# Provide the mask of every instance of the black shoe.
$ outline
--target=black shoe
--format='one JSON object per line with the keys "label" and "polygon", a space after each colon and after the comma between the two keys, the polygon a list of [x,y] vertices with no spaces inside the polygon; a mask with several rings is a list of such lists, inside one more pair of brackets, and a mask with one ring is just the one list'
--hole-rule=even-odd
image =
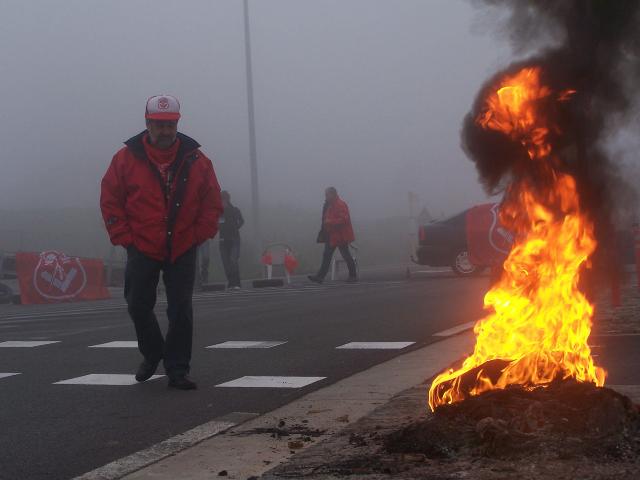
{"label": "black shoe", "polygon": [[307,278],[311,281],[315,283],[322,284],[324,280],[316,275],[308,275]]}
{"label": "black shoe", "polygon": [[356,283],[358,282],[358,278],[355,276],[350,276],[346,281],[346,283]]}
{"label": "black shoe", "polygon": [[186,375],[179,376],[169,377],[168,387],[177,389],[182,390],[193,390],[197,389],[197,384],[193,381]]}
{"label": "black shoe", "polygon": [[140,365],[135,376],[136,381],[141,382],[148,380],[155,372],[159,364],[160,360],[153,362],[149,361],[145,359]]}

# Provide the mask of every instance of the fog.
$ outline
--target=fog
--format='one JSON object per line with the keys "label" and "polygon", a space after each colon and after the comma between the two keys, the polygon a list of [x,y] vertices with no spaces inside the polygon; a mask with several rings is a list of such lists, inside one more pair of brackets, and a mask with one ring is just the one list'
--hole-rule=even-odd
{"label": "fog", "polygon": [[[362,254],[378,261],[385,251],[390,258],[407,260],[408,195],[411,191],[434,218],[450,215],[486,199],[474,166],[460,148],[460,126],[481,83],[517,58],[494,21],[504,12],[477,8],[472,1],[457,0],[249,0],[258,170],[264,241],[286,241],[309,253],[301,262],[315,263],[320,252],[314,242],[319,225],[324,187],[333,185],[349,204]],[[143,130],[146,98],[161,93],[176,95],[183,107],[179,130],[199,141],[213,162],[222,187],[231,192],[233,201],[251,221],[251,197],[243,9],[242,0],[59,0],[0,0],[0,250],[60,248],[71,254],[106,256],[109,249],[98,207],[100,181],[112,157],[125,140]],[[637,169],[637,135],[626,132],[618,138],[621,162]]]}
{"label": "fog", "polygon": [[[481,30],[481,18],[468,2],[444,0],[316,0],[252,0],[250,7],[260,192],[262,205],[292,205],[320,210],[324,186],[334,185],[349,203],[354,216],[365,218],[407,214],[407,191],[414,191],[434,215],[452,213],[484,198],[473,167],[459,148],[459,125],[482,79],[511,58],[495,39]],[[242,1],[238,0],[166,1],[6,0],[0,1],[1,128],[0,210],[14,210],[97,205],[100,179],[121,142],[144,129],[144,104],[149,95],[168,93],[179,97],[182,107],[181,131],[197,139],[213,160],[222,187],[232,192],[235,203],[250,210],[250,183]]]}

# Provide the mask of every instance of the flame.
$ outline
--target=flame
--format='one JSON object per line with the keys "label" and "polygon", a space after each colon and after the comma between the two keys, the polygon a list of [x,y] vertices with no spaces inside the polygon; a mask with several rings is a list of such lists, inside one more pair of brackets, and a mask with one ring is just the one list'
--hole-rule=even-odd
{"label": "flame", "polygon": [[579,273],[596,247],[593,224],[582,212],[574,178],[555,169],[558,162],[549,139],[550,132],[561,133],[546,113],[551,103],[567,101],[576,91],[555,92],[540,83],[540,67],[530,67],[521,70],[513,76],[505,76],[485,100],[484,107],[475,120],[481,128],[499,131],[523,145],[536,172],[536,182],[522,178],[514,178],[501,205],[500,218],[503,225],[515,234],[515,243],[503,266],[501,278],[485,296],[484,305],[491,313],[475,325],[476,344],[474,351],[457,370],[449,369],[436,377],[429,392],[429,407],[434,410],[441,405],[453,403],[492,389],[503,389],[510,385],[532,388],[543,386],[557,379],[573,378],[579,381],[603,386],[606,372],[595,365],[587,342],[592,326],[593,307],[578,289]]}

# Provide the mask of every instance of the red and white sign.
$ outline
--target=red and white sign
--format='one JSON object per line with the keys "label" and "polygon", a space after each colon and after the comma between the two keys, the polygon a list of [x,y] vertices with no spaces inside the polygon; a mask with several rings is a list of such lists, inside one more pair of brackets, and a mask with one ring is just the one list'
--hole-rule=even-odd
{"label": "red and white sign", "polygon": [[22,304],[30,304],[53,303],[72,301],[105,299],[110,298],[110,294],[104,283],[104,266],[102,260],[96,259],[81,259],[77,257],[70,257],[61,252],[53,251],[46,251],[39,254],[35,253],[20,252],[16,254],[16,264]]}
{"label": "red and white sign", "polygon": [[475,206],[468,211],[466,217],[466,224],[467,244],[471,263],[476,265],[489,266],[496,265],[502,263],[509,253],[514,240],[513,234],[501,226],[499,222],[499,204],[486,204]]}

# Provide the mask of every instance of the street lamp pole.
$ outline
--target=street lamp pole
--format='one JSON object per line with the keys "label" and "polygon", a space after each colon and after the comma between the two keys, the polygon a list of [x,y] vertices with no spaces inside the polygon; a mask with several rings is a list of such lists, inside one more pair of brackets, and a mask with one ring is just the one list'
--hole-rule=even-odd
{"label": "street lamp pole", "polygon": [[252,66],[249,12],[248,0],[243,0],[244,12],[245,55],[246,63],[247,100],[248,108],[248,120],[249,134],[250,156],[251,181],[252,195],[252,212],[255,235],[260,249],[262,246],[259,195],[257,159],[254,106]]}

